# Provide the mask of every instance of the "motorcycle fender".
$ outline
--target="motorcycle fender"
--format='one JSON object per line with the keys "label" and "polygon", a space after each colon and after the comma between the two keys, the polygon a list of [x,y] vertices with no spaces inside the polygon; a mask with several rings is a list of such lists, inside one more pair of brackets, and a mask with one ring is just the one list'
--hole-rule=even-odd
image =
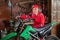
{"label": "motorcycle fender", "polygon": [[1,39],[2,40],[7,40],[11,38],[16,36],[18,34],[15,32],[11,32],[13,33],[10,33]]}

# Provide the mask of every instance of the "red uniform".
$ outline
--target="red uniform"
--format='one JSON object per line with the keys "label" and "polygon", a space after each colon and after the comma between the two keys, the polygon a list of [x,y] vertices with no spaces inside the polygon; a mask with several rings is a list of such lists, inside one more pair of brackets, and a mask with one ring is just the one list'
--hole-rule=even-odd
{"label": "red uniform", "polygon": [[[32,27],[36,28],[40,28],[41,24],[44,26],[45,19],[43,14],[39,12],[38,11],[38,15],[36,15],[31,12],[32,16],[29,16],[28,14],[28,18],[33,18],[34,20],[33,19],[34,24],[32,24]],[[23,16],[19,16],[21,17],[19,18],[26,19],[26,15],[21,15]]]}

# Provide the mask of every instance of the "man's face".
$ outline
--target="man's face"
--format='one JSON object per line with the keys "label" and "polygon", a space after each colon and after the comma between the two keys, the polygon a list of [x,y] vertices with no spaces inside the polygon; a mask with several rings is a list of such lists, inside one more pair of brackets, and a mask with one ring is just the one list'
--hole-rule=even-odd
{"label": "man's face", "polygon": [[38,13],[38,8],[32,8],[32,12],[37,15]]}

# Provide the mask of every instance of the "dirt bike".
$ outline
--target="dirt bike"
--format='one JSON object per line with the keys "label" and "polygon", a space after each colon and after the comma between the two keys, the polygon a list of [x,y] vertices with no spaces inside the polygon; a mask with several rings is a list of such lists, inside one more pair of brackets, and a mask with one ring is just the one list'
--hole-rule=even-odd
{"label": "dirt bike", "polygon": [[[36,29],[32,27],[29,24],[32,24],[30,22],[27,22],[20,19],[15,24],[14,26],[15,28],[14,29],[16,31],[12,32],[6,35],[5,37],[3,37],[1,40],[10,40],[11,38],[14,38],[14,40],[40,40],[40,37],[42,37],[42,39],[44,39],[45,40],[46,35],[50,32],[50,30],[52,29],[53,25],[57,24],[56,22],[52,22],[44,26],[46,26],[39,29]],[[15,38],[14,37],[15,37]]]}

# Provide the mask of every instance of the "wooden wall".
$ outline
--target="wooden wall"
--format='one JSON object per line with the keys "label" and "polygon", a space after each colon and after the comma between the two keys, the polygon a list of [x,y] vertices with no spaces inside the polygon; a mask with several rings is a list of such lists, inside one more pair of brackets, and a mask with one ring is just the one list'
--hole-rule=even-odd
{"label": "wooden wall", "polygon": [[0,1],[0,28],[1,30],[4,26],[3,20],[4,22],[4,20],[8,20],[9,19],[9,15],[7,15],[11,12],[8,11],[8,7],[6,5],[5,1],[1,0]]}
{"label": "wooden wall", "polygon": [[[26,2],[26,5],[25,3],[23,3],[28,0],[10,0],[12,4],[12,8],[7,6],[9,5],[8,4],[9,0],[0,0],[0,22],[1,26],[0,24],[0,29],[4,28],[4,24],[3,21],[5,20],[9,20],[12,13],[13,20],[18,13],[18,11],[22,11],[26,9],[21,10],[21,8],[17,5],[19,2],[23,2],[22,4],[21,4],[24,8],[24,4],[27,9],[28,7]],[[34,0],[29,0],[32,1]],[[27,6],[27,7],[26,7],[26,6]]]}
{"label": "wooden wall", "polygon": [[51,31],[51,35],[54,35],[60,38],[60,23],[59,23],[55,25],[54,25]]}
{"label": "wooden wall", "polygon": [[52,9],[51,16],[51,21],[58,22],[60,22],[60,0],[52,0],[52,7],[51,5]]}
{"label": "wooden wall", "polygon": [[60,32],[60,0],[52,0],[51,3],[52,1],[51,6],[52,4],[51,9],[51,22],[59,22],[59,24],[56,25],[52,30],[52,34],[55,35],[57,35],[60,39],[60,33],[59,35]]}
{"label": "wooden wall", "polygon": [[[0,27],[1,26],[5,23],[2,22],[5,20],[9,20],[12,12],[12,17],[15,18],[15,17],[18,13],[19,9],[20,10],[22,11],[20,7],[17,5],[19,1],[23,7],[27,8],[28,12],[30,11],[29,8],[30,10],[29,2],[27,2],[27,0],[10,0],[12,4],[12,10],[10,6],[9,8],[8,5],[9,0],[0,0],[0,25],[1,23]],[[50,7],[51,9],[51,1],[48,1],[48,5],[47,3],[48,7],[47,5],[48,9],[48,17],[49,17],[48,21],[51,22],[50,19],[51,21],[51,12],[50,14],[51,10]],[[34,1],[35,0],[30,0],[28,1],[32,1],[31,3],[35,2]],[[24,8],[23,10],[27,12]],[[44,2],[44,1],[45,0],[41,1]],[[42,6],[44,5],[42,4],[41,4]],[[37,1],[39,0],[36,0]],[[25,3],[26,2],[28,3]]]}

